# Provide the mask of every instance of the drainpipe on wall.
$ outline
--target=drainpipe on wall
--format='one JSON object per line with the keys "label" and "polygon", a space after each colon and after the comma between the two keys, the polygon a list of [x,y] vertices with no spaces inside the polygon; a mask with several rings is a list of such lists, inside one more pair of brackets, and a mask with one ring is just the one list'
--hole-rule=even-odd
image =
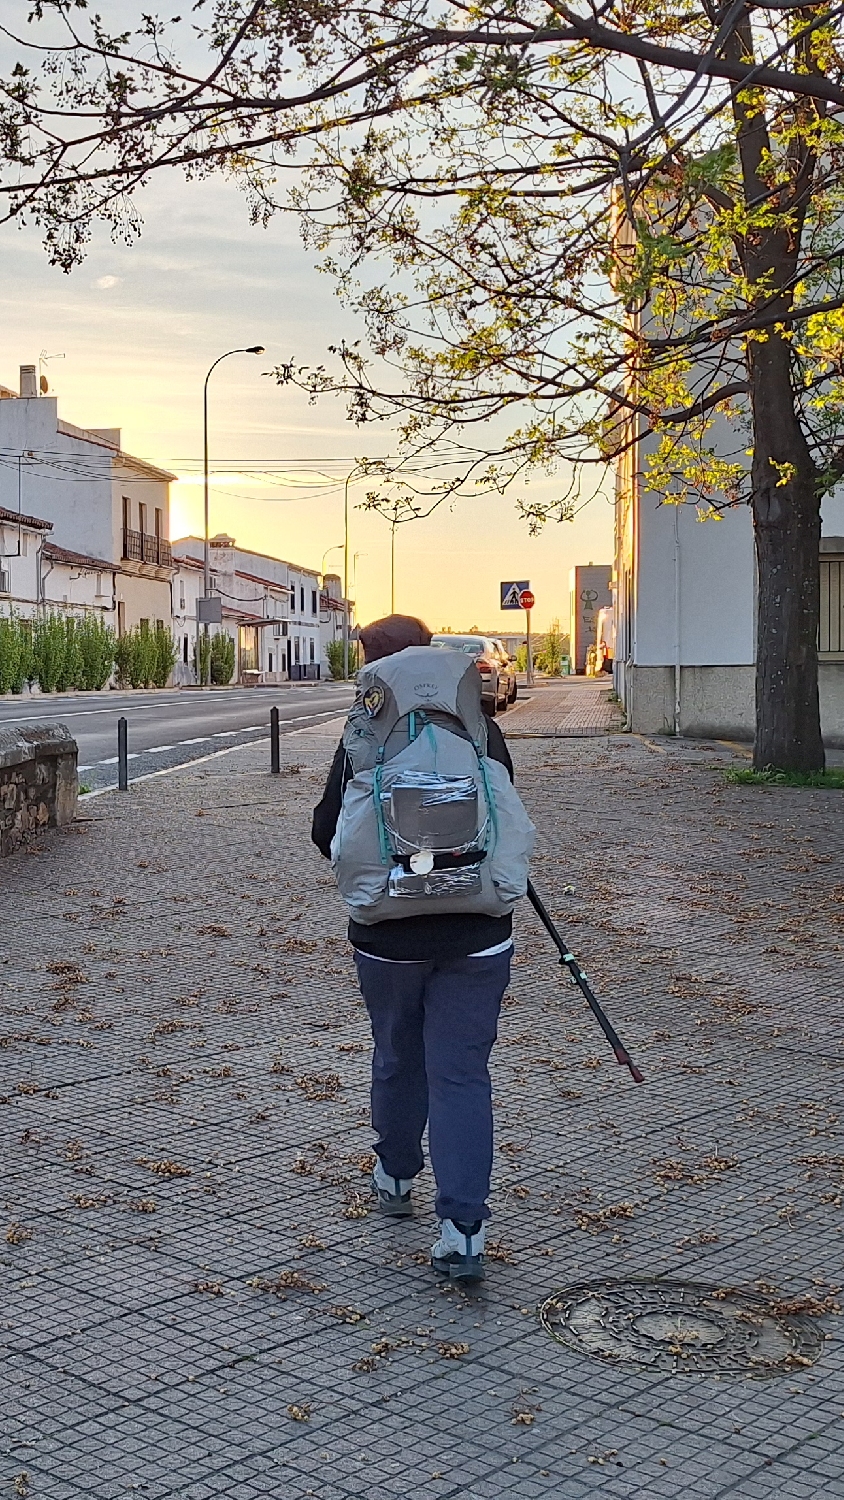
{"label": "drainpipe on wall", "polygon": [[681,731],[681,600],[680,596],[681,564],[679,518],[679,504],[674,505],[674,634],[675,638],[674,681],[674,734],[679,738]]}
{"label": "drainpipe on wall", "polygon": [[38,589],[37,587],[39,605],[46,606],[46,589],[45,591],[46,580],[54,569],[55,565],[52,561],[46,573],[43,572],[43,540],[38,549],[37,559],[38,579]]}

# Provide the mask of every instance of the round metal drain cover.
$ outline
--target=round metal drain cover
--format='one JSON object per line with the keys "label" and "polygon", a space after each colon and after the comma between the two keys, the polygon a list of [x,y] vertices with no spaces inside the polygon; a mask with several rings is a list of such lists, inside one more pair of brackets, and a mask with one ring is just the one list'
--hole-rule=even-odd
{"label": "round metal drain cover", "polygon": [[825,1340],[815,1321],[808,1316],[779,1311],[768,1301],[753,1294],[674,1281],[606,1280],[598,1283],[582,1284],[554,1293],[540,1308],[541,1323],[555,1339],[580,1353],[618,1363],[668,1372],[758,1374],[789,1371],[817,1360]]}

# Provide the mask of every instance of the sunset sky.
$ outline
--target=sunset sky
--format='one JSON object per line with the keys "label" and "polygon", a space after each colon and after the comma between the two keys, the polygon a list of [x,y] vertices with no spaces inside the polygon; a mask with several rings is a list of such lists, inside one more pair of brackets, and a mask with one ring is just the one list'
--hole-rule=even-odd
{"label": "sunset sky", "polygon": [[[278,218],[266,230],[250,226],[244,200],[235,187],[222,181],[188,184],[173,176],[161,179],[138,200],[145,220],[143,236],[132,245],[114,244],[100,231],[84,264],[69,276],[48,265],[36,228],[0,230],[2,259],[0,383],[17,388],[18,365],[58,354],[44,365],[62,417],[81,426],[121,427],[124,447],[181,475],[172,492],[172,536],[201,531],[201,393],[205,371],[217,355],[239,344],[264,344],[265,357],[234,356],[212,376],[211,454],[222,467],[214,473],[211,530],[228,530],[241,544],[317,568],[340,571],[342,552],[327,550],[342,542],[342,477],[359,458],[391,452],[390,430],[374,424],[358,429],[346,419],[341,401],[324,398],[315,407],[289,388],[280,389],[264,372],[283,359],[319,365],[338,337],[361,338],[362,330],[334,298],[333,287],[300,244],[294,219]],[[433,627],[507,629],[513,618],[498,611],[499,579],[528,578],[536,595],[535,628],[567,613],[568,569],[576,563],[612,561],[612,511],[608,492],[596,496],[572,523],[551,525],[533,539],[514,508],[519,495],[552,495],[564,481],[541,479],[499,498],[468,496],[399,531],[397,545],[397,608],[425,617]],[[389,526],[383,519],[351,509],[351,552],[357,553],[355,595],[361,620],[386,612],[390,604]],[[351,489],[353,505],[364,498],[365,483]]]}

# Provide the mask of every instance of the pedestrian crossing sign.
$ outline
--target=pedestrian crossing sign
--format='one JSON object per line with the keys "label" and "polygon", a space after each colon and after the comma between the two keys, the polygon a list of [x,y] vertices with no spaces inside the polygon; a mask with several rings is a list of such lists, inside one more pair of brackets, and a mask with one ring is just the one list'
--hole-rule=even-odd
{"label": "pedestrian crossing sign", "polygon": [[500,583],[500,610],[517,610],[521,608],[520,598],[522,593],[530,588],[529,581],[508,581]]}

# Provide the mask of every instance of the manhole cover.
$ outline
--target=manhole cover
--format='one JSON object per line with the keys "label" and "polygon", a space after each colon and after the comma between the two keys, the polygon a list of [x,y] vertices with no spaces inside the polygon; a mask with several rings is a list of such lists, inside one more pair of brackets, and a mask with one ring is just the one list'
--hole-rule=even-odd
{"label": "manhole cover", "polygon": [[814,1319],[804,1315],[780,1312],[762,1297],[738,1291],[670,1281],[611,1281],[583,1284],[557,1292],[540,1306],[541,1322],[556,1340],[581,1353],[618,1363],[670,1372],[760,1374],[791,1370],[817,1360],[825,1340]]}

